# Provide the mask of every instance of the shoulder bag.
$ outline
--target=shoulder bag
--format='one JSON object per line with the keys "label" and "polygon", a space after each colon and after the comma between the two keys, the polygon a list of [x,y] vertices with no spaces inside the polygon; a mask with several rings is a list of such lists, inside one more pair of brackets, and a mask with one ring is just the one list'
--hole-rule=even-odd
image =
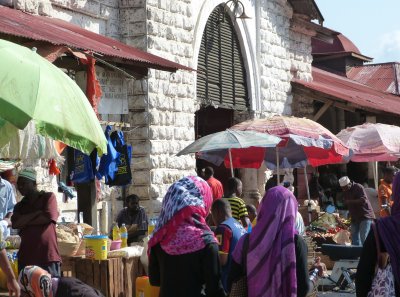
{"label": "shoulder bag", "polygon": [[394,279],[392,269],[390,262],[390,258],[388,253],[381,252],[379,238],[376,226],[375,224],[372,224],[372,228],[374,233],[376,243],[377,251],[377,259],[376,270],[375,275],[372,282],[371,289],[368,293],[367,297],[395,297],[395,290]]}

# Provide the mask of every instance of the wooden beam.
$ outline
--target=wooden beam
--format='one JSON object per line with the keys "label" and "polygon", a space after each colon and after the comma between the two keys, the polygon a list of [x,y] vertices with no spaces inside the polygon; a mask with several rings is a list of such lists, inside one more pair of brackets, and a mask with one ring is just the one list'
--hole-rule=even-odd
{"label": "wooden beam", "polygon": [[318,121],[318,120],[328,109],[330,107],[333,105],[333,101],[328,101],[326,102],[325,102],[323,106],[322,106],[314,116],[313,119],[313,121]]}

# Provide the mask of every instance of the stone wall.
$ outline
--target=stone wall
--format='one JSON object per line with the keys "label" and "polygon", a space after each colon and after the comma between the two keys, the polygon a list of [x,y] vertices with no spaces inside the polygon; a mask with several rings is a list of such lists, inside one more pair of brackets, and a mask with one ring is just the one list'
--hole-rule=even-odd
{"label": "stone wall", "polygon": [[[126,134],[126,138],[133,148],[133,158],[132,162],[133,184],[127,189],[127,193],[137,193],[142,199],[142,203],[151,213],[159,211],[160,203],[169,185],[184,175],[195,173],[195,161],[193,156],[176,157],[176,153],[194,140],[194,113],[201,107],[196,98],[196,72],[185,71],[169,72],[150,70],[147,78],[133,81],[127,79],[129,116],[126,117],[132,127]],[[128,44],[195,69],[202,36],[208,17],[216,6],[226,1],[220,0],[98,0],[53,0],[46,2],[35,0],[14,0],[18,9],[60,18],[78,25],[86,29],[118,39]],[[238,34],[248,76],[247,84],[249,89],[251,109],[248,113],[235,113],[235,122],[255,117],[263,117],[273,114],[292,114],[292,98],[290,80],[295,77],[307,80],[311,79],[311,32],[292,29],[291,24],[295,15],[286,0],[242,0],[247,14],[252,18],[245,20],[235,19],[235,29]],[[250,190],[260,188],[264,174],[253,171],[244,185]]]}

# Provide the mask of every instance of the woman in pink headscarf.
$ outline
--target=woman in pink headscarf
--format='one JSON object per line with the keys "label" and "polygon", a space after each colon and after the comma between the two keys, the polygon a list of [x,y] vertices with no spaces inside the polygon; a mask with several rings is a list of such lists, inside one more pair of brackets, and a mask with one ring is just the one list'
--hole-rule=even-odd
{"label": "woman in pink headscarf", "polygon": [[[213,297],[223,297],[225,294],[220,277],[220,268],[218,254],[218,247],[216,239],[206,223],[205,219],[209,213],[212,202],[212,192],[205,180],[195,176],[188,176],[172,184],[163,200],[161,212],[153,234],[148,244],[149,260],[149,273],[150,283],[154,286],[160,286],[160,297],[198,297],[202,296]],[[204,295],[202,292],[205,286]]]}
{"label": "woman in pink headscarf", "polygon": [[[248,297],[302,297],[306,296],[313,284],[309,281],[309,274],[307,268],[307,246],[304,240],[295,230],[295,226],[297,210],[297,201],[293,194],[287,189],[281,186],[276,186],[267,191],[259,206],[258,211],[257,223],[250,234],[241,238],[236,247],[233,254],[233,263],[229,279],[230,283],[235,282],[243,276],[243,265],[246,265],[248,292]],[[247,252],[247,259],[246,263],[242,263],[242,253]],[[244,251],[244,242],[248,239],[247,250]]]}

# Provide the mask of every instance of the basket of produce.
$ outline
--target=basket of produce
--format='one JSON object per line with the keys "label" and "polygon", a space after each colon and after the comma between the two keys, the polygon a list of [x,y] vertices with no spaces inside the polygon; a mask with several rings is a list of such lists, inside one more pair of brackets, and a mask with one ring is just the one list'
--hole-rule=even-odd
{"label": "basket of produce", "polygon": [[93,232],[94,228],[91,226],[85,223],[66,223],[66,226],[72,230],[77,234],[82,234],[82,236],[89,235],[91,235]]}
{"label": "basket of produce", "polygon": [[67,227],[66,227],[62,225],[57,225],[56,231],[58,247],[60,255],[63,256],[75,256],[78,249],[81,243],[79,236],[75,235],[73,231]]}

